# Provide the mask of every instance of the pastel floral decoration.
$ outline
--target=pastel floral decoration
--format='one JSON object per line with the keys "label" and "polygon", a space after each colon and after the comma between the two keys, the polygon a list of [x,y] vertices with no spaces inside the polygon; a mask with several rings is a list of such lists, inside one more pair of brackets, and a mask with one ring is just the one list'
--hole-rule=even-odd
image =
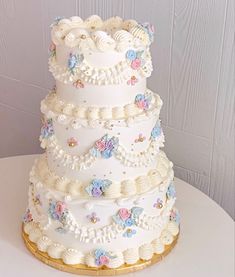
{"label": "pastel floral decoration", "polygon": [[94,252],[95,260],[95,264],[98,266],[107,265],[109,263],[110,259],[116,258],[106,251],[102,249],[96,249]]}
{"label": "pastel floral decoration", "polygon": [[87,215],[87,219],[88,219],[93,223],[95,224],[96,223],[100,221],[100,219],[95,212],[93,212],[89,215]]}
{"label": "pastel floral decoration", "polygon": [[144,60],[142,56],[143,56],[144,51],[143,50],[141,51],[128,50],[126,53],[126,57],[127,61],[133,70],[137,70],[144,64]]}
{"label": "pastel floral decoration", "polygon": [[125,208],[121,208],[118,213],[118,215],[119,215],[121,219],[125,221],[127,219],[131,216],[131,212],[127,209]]}
{"label": "pastel floral decoration", "polygon": [[126,58],[131,61],[135,60],[137,56],[137,55],[136,51],[132,50],[128,50],[126,53]]}
{"label": "pastel floral decoration", "polygon": [[53,220],[57,220],[64,224],[65,223],[66,223],[68,216],[68,210],[65,203],[61,201],[56,201],[50,200],[49,203],[49,208],[48,212],[50,216]]}
{"label": "pastel floral decoration", "polygon": [[125,232],[124,231],[123,237],[130,238],[137,233],[135,229],[128,228]]}
{"label": "pastel floral decoration", "polygon": [[73,86],[77,88],[77,89],[80,88],[84,88],[84,83],[79,79],[73,83]]}
{"label": "pastel floral decoration", "polygon": [[137,94],[135,98],[135,103],[137,107],[145,111],[145,110],[149,109],[150,104],[151,100],[151,97],[143,94]]}
{"label": "pastel floral decoration", "polygon": [[156,209],[161,209],[163,206],[163,202],[159,197],[156,202],[157,203],[154,203],[153,207],[158,208]]}
{"label": "pastel floral decoration", "polygon": [[38,193],[35,197],[34,202],[36,205],[42,206],[42,204],[41,199],[39,194]]}
{"label": "pastel floral decoration", "polygon": [[138,219],[140,215],[143,211],[143,208],[137,207],[133,207],[133,208],[129,210],[125,208],[121,208],[118,212],[117,214],[112,217],[115,223],[122,227],[123,228],[127,227],[136,226],[137,224]]}
{"label": "pastel floral decoration", "polygon": [[106,179],[93,179],[91,182],[85,189],[88,194],[89,195],[93,197],[99,197],[103,195],[105,191],[112,183],[110,180]]}
{"label": "pastel floral decoration", "polygon": [[52,41],[49,47],[49,53],[50,57],[54,57],[56,54],[56,46]]}
{"label": "pastel floral decoration", "polygon": [[141,65],[141,60],[137,58],[131,62],[131,68],[135,70],[139,69]]}
{"label": "pastel floral decoration", "polygon": [[68,61],[68,67],[72,74],[74,73],[75,68],[79,66],[82,62],[84,59],[84,58],[83,54],[74,54],[70,53]]}
{"label": "pastel floral decoration", "polygon": [[138,81],[139,80],[135,77],[137,76],[132,75],[131,77],[127,82],[128,85],[130,85],[134,86]]}
{"label": "pastel floral decoration", "polygon": [[162,131],[161,127],[159,122],[157,122],[151,132],[151,139],[155,139],[159,137],[161,135]]}
{"label": "pastel floral decoration", "polygon": [[53,135],[54,133],[53,124],[52,119],[48,119],[44,121],[42,126],[41,129],[41,138],[46,139]]}
{"label": "pastel floral decoration", "polygon": [[54,21],[50,26],[51,27],[55,26],[59,24],[60,20],[61,20],[65,17],[61,17],[59,16],[55,18]]}
{"label": "pastel floral decoration", "polygon": [[144,137],[142,133],[141,132],[136,140],[135,138],[135,143],[142,142],[146,139],[145,135]]}
{"label": "pastel floral decoration", "polygon": [[69,147],[74,147],[78,145],[78,141],[73,137],[72,137],[68,139],[67,142],[67,143]]}
{"label": "pastel floral decoration", "polygon": [[177,209],[173,208],[170,213],[170,221],[173,221],[176,222],[179,226],[180,222],[180,217],[179,213]]}
{"label": "pastel floral decoration", "polygon": [[114,153],[118,146],[119,142],[118,138],[114,137],[108,137],[108,135],[104,135],[102,138],[96,141],[94,146],[91,150],[91,154],[95,157],[100,157],[106,159],[107,159],[113,156]]}
{"label": "pastel floral decoration", "polygon": [[30,209],[27,209],[25,214],[23,218],[23,222],[25,223],[29,223],[29,222],[33,221],[32,212],[31,214]]}
{"label": "pastel floral decoration", "polygon": [[173,198],[177,197],[176,196],[176,192],[175,187],[172,181],[168,187],[166,194],[168,199]]}
{"label": "pastel floral decoration", "polygon": [[154,26],[151,24],[147,22],[146,22],[142,24],[141,25],[147,34],[148,34],[150,42],[153,42],[154,38]]}

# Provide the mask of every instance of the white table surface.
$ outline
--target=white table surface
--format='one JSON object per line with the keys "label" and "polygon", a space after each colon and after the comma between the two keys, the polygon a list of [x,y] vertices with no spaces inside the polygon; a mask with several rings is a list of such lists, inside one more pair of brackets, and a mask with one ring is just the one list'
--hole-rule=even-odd
{"label": "white table surface", "polygon": [[[177,191],[177,207],[179,208],[181,216],[181,232],[179,240],[176,246],[173,250],[164,260],[157,264],[138,272],[128,274],[128,276],[141,277],[141,276],[156,277],[171,277],[175,276],[184,277],[234,277],[234,222],[228,214],[213,201],[204,194],[190,185],[176,178],[175,183]],[[61,277],[73,276],[75,275],[59,271],[46,265],[35,258],[31,254],[25,247],[21,237],[21,220],[27,204],[28,175],[36,155],[22,156],[0,159],[0,216],[1,220],[0,231],[0,277],[7,277],[9,276],[14,277],[20,276],[25,277]]]}

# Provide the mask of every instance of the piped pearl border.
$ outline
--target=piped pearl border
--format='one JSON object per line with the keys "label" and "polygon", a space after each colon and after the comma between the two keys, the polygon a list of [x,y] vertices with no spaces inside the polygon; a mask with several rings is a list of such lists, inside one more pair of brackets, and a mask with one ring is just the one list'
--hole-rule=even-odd
{"label": "piped pearl border", "polygon": [[162,106],[162,101],[159,95],[147,89],[147,94],[150,94],[152,96],[152,100],[150,104],[149,109],[145,110],[139,109],[134,103],[121,107],[104,107],[100,108],[96,107],[76,106],[72,104],[65,104],[61,101],[56,98],[54,93],[50,94],[41,102],[41,111],[47,118],[51,118],[57,122],[64,125],[68,125],[69,124],[72,128],[77,129],[81,127],[92,127],[90,128],[102,127],[110,129],[114,126],[126,127],[142,121],[147,120],[151,117],[154,116],[158,117]]}
{"label": "piped pearl border", "polygon": [[[161,191],[161,185],[164,181],[168,179],[172,180],[174,175],[172,167],[173,167],[173,163],[168,160],[164,152],[160,150],[158,157],[158,161],[156,169],[150,170],[147,175],[139,176],[134,179],[126,179],[121,182],[113,181],[109,188],[105,191],[103,197],[106,198],[114,198],[125,197],[143,193],[154,187],[159,186]],[[54,172],[49,169],[47,162],[46,156],[44,153],[39,159],[35,161],[34,165],[30,173],[30,181],[34,183],[41,183],[49,187],[57,190],[73,197],[88,197],[85,188],[89,183],[89,181],[83,182],[76,180],[75,181],[63,176],[63,177],[58,176]]]}

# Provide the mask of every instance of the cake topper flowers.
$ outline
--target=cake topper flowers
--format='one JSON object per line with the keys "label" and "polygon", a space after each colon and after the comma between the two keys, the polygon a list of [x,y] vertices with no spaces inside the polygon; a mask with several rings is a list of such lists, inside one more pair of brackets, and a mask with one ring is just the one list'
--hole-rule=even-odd
{"label": "cake topper flowers", "polygon": [[154,26],[148,22],[146,22],[139,25],[142,26],[145,31],[148,35],[149,37],[150,43],[152,43],[154,39]]}
{"label": "cake topper flowers", "polygon": [[93,179],[91,182],[85,189],[88,194],[89,195],[93,197],[99,197],[103,195],[105,191],[112,183],[110,180],[106,179]]}
{"label": "cake topper flowers", "polygon": [[94,146],[91,150],[91,154],[95,157],[100,157],[106,159],[111,158],[118,146],[119,142],[118,138],[114,137],[109,138],[107,134],[100,139],[96,141]]}

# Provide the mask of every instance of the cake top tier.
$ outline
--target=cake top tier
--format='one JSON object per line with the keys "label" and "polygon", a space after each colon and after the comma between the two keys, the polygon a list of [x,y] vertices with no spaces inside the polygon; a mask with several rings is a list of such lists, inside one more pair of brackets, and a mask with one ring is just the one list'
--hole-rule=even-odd
{"label": "cake top tier", "polygon": [[133,20],[123,20],[122,18],[115,16],[103,21],[98,15],[93,15],[84,20],[77,16],[72,17],[68,19],[62,18],[57,18],[51,26],[52,30],[51,34],[53,43],[56,45],[64,45],[71,48],[77,47],[81,50],[86,49],[90,49],[94,51],[103,52],[115,51],[120,52],[130,48],[148,48],[153,41],[154,29],[152,25],[148,23],[141,24]]}

